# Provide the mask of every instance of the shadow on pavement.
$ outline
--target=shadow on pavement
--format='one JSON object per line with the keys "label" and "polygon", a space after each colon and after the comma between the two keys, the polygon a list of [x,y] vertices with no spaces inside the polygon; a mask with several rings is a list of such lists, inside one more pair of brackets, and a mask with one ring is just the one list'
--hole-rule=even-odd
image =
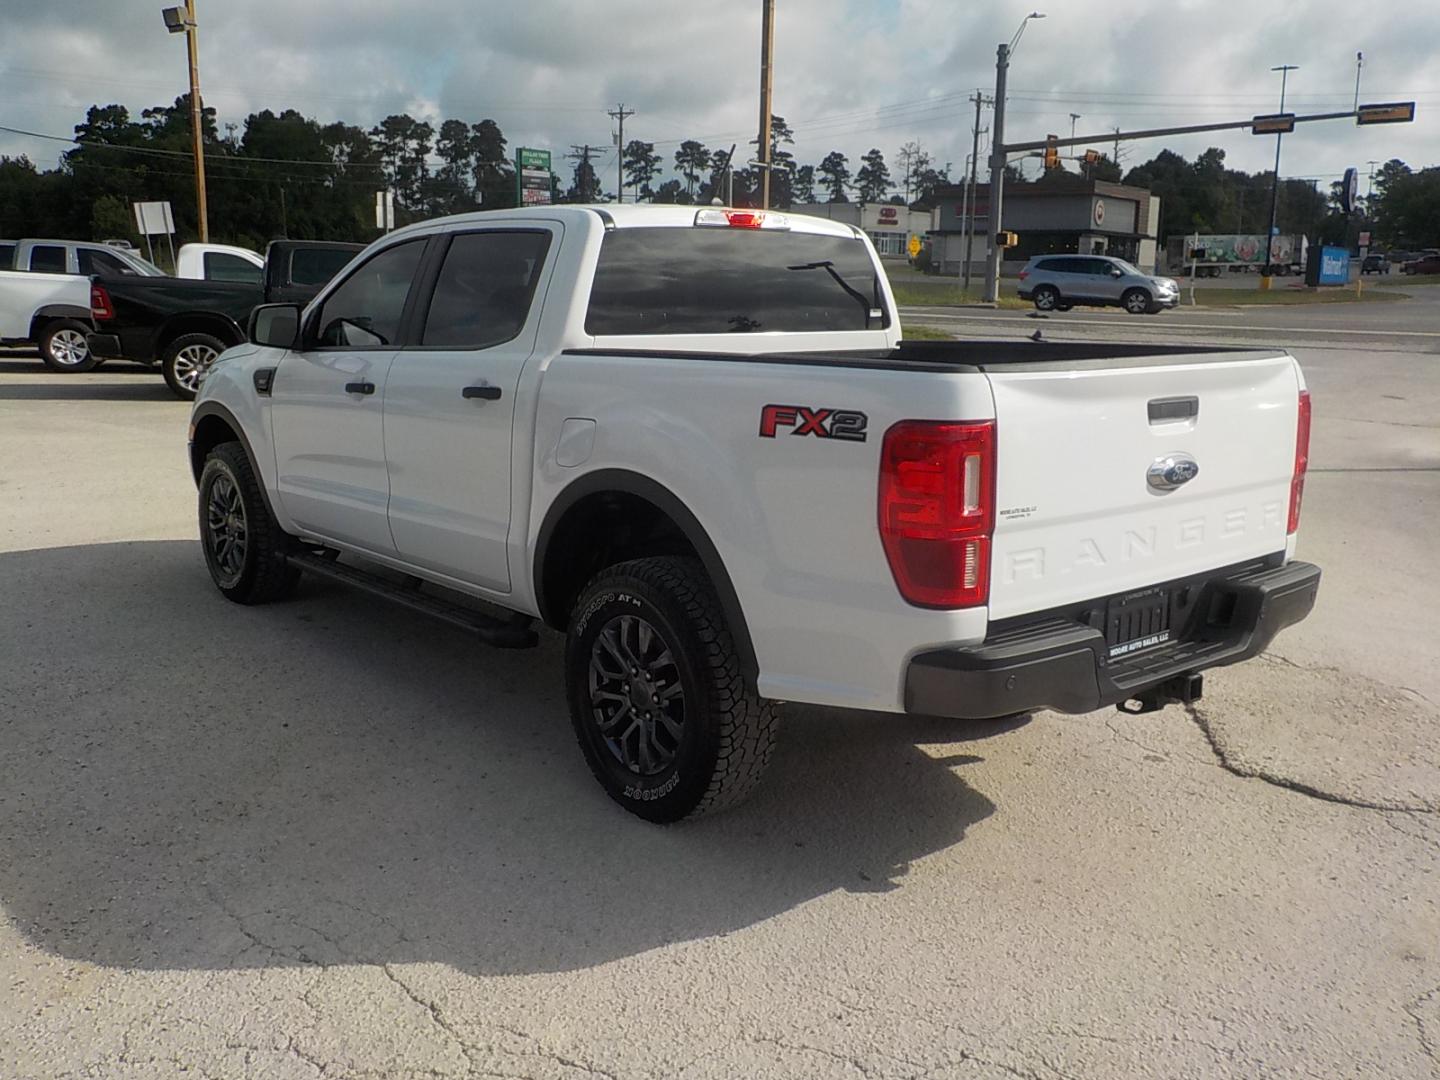
{"label": "shadow on pavement", "polygon": [[668,829],[643,824],[612,805],[589,776],[570,729],[563,700],[558,635],[527,654],[487,650],[459,632],[344,589],[306,581],[295,600],[256,609],[232,606],[212,590],[195,543],[174,540],[50,549],[0,555],[0,656],[0,896],[5,912],[36,945],[67,957],[116,967],[216,969],[328,962],[441,961],[475,973],[523,973],[584,968],[675,942],[728,933],[838,889],[860,892],[902,887],[910,862],[951,846],[995,808],[957,774],[973,755],[933,756],[921,747],[999,734],[1023,721],[968,725],[931,719],[792,709],[766,785],[752,801],[728,815]]}

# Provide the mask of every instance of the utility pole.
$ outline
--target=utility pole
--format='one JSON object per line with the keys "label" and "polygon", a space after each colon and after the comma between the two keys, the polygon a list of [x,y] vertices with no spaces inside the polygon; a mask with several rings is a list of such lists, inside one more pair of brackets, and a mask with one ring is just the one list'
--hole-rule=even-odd
{"label": "utility pole", "polygon": [[198,68],[198,27],[194,0],[185,0],[184,7],[163,8],[162,14],[166,28],[172,34],[182,33],[186,34],[190,90],[192,137],[199,235],[200,242],[209,242],[208,217],[203,148],[203,109],[200,96]]}
{"label": "utility pole", "polygon": [[992,129],[991,177],[989,187],[987,226],[989,237],[986,266],[985,301],[992,303],[998,302],[1000,268],[1002,251],[998,242],[1002,219],[1003,190],[1006,155],[1004,148],[1004,131],[1006,88],[1010,51],[1008,43],[1000,43],[997,50],[995,102]]}
{"label": "utility pole", "polygon": [[963,273],[964,289],[968,291],[971,283],[974,231],[974,222],[978,197],[977,181],[981,110],[983,104],[988,102],[979,88],[971,99],[975,106],[975,119],[972,131],[972,152],[965,199],[967,210],[965,224],[966,240]]}
{"label": "utility pole", "polygon": [[772,89],[772,64],[774,25],[774,0],[763,0],[760,87],[760,112],[758,156],[762,164],[761,173],[761,208],[769,208],[770,192]]}
{"label": "utility pole", "polygon": [[[1281,155],[1282,133],[1277,133],[1276,150],[1269,221],[1269,227],[1267,233],[1266,255],[1260,286],[1262,290],[1271,288],[1273,268],[1272,263],[1274,236],[1276,231],[1278,207],[1279,177]],[[1279,112],[1283,114],[1287,78],[1289,70],[1298,70],[1298,66],[1285,64],[1270,69],[1281,72],[1282,78]]]}
{"label": "utility pole", "polygon": [[607,115],[618,121],[617,148],[617,190],[616,199],[617,203],[623,203],[624,169],[624,158],[625,146],[623,130],[624,122],[627,117],[635,115],[634,109],[627,111],[623,103],[619,103],[616,110],[608,112]]}
{"label": "utility pole", "polygon": [[1371,197],[1373,189],[1373,183],[1375,175],[1375,166],[1381,163],[1377,160],[1370,160],[1366,162],[1369,167],[1366,196],[1367,202]]}
{"label": "utility pole", "polygon": [[585,187],[577,186],[581,202],[593,202],[596,194],[589,186],[595,182],[595,175],[593,169],[590,165],[590,154],[601,149],[588,144],[580,145],[572,145],[571,153],[566,156],[570,160],[581,162],[584,167],[579,175],[584,179]]}
{"label": "utility pole", "polygon": [[1069,116],[1071,120],[1071,138],[1073,139],[1075,134],[1076,122],[1081,118],[1081,114],[1077,114],[1072,112]]}
{"label": "utility pole", "polygon": [[1357,51],[1356,58],[1356,74],[1354,100],[1353,108],[1358,112],[1360,91],[1361,73],[1363,66],[1363,52]]}

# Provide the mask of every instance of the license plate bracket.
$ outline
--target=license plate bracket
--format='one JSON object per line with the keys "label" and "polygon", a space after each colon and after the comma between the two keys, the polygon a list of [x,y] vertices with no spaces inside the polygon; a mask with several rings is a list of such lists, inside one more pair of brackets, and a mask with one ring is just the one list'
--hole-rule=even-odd
{"label": "license plate bracket", "polygon": [[1172,636],[1172,597],[1170,588],[1156,587],[1112,597],[1106,603],[1105,632],[1108,658],[1114,660],[1167,644]]}

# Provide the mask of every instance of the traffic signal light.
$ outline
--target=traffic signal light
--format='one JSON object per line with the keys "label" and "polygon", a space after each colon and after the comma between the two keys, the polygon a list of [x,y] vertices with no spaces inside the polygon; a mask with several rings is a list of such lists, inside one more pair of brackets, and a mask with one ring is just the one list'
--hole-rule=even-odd
{"label": "traffic signal light", "polygon": [[1050,133],[1047,137],[1047,144],[1045,148],[1043,162],[1046,171],[1060,168],[1059,153],[1056,143],[1058,136]]}
{"label": "traffic signal light", "polygon": [[1018,235],[1012,231],[1000,231],[995,234],[996,246],[1002,249],[1007,249],[1017,247],[1019,243]]}
{"label": "traffic signal light", "polygon": [[1092,167],[1098,164],[1101,155],[1096,149],[1087,149],[1084,153],[1084,162],[1086,166]]}

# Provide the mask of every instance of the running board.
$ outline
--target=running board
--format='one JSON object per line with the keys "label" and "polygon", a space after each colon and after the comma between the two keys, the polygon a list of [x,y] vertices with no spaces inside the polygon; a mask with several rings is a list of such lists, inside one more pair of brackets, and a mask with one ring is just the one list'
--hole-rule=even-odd
{"label": "running board", "polygon": [[516,649],[534,647],[539,640],[529,618],[518,614],[510,621],[425,593],[413,577],[404,585],[324,556],[307,552],[296,552],[286,556],[288,562],[302,571],[331,579],[394,602],[413,610],[434,617],[475,635],[491,646]]}

